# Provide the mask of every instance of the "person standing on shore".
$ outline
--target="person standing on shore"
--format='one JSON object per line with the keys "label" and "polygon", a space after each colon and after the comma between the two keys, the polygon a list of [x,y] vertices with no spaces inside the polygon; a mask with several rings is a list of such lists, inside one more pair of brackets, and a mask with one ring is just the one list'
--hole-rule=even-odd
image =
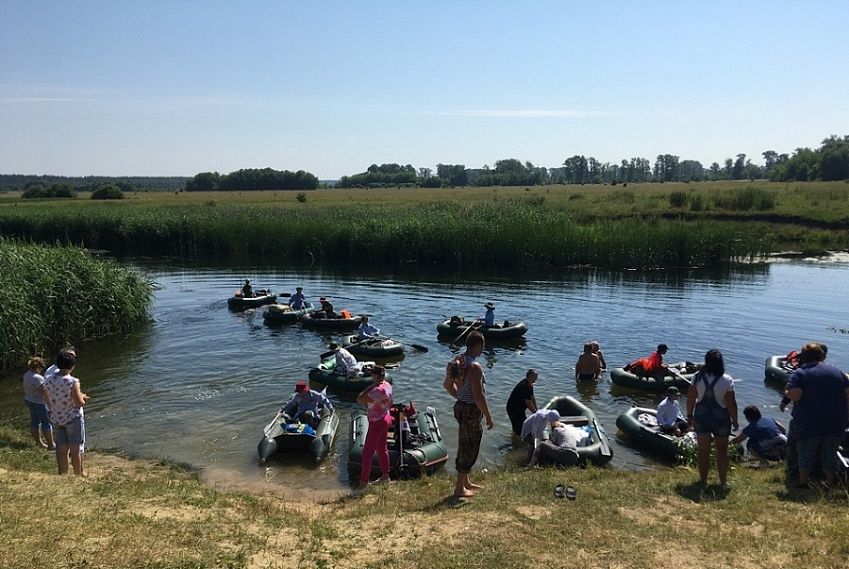
{"label": "person standing on shore", "polygon": [[45,361],[40,357],[31,357],[28,362],[28,369],[23,378],[24,400],[30,412],[30,420],[31,434],[37,446],[49,450],[55,449],[53,438],[53,431],[49,416],[48,409],[43,396],[43,387],[46,379],[41,375],[45,367]]}
{"label": "person standing on shore", "polygon": [[799,356],[800,367],[789,377],[785,393],[786,397],[793,402],[792,434],[796,441],[795,448],[797,455],[799,486],[806,486],[815,467],[819,464],[829,485],[834,484],[838,467],[836,454],[843,434],[849,423],[849,380],[840,369],[822,362],[825,355],[820,345],[812,342],[805,345]]}
{"label": "person standing on shore", "polygon": [[55,437],[57,463],[59,474],[67,474],[69,470],[69,460],[75,475],[82,476],[83,472],[81,453],[81,448],[85,440],[85,428],[83,407],[90,398],[81,391],[79,379],[71,375],[75,366],[76,357],[72,352],[62,351],[57,357],[56,364],[58,371],[46,379],[43,392],[51,414]]}
{"label": "person standing on shore", "polygon": [[687,417],[689,426],[694,428],[697,436],[698,450],[698,467],[701,484],[706,484],[710,462],[711,442],[715,445],[717,467],[720,485],[725,488],[729,463],[728,446],[728,438],[732,428],[736,431],[738,427],[738,412],[732,379],[725,371],[723,356],[719,350],[713,349],[706,353],[703,368],[695,377],[688,390]]}
{"label": "person standing on shore", "polygon": [[536,369],[531,368],[526,373],[526,377],[516,384],[509,397],[506,406],[506,410],[511,423],[512,429],[516,436],[520,435],[523,424],[526,418],[526,410],[535,413],[538,409],[537,403],[534,394],[534,385],[538,378],[538,373]]}
{"label": "person standing on shore", "polygon": [[457,456],[454,464],[458,474],[453,495],[458,498],[472,497],[480,486],[471,482],[469,475],[478,457],[483,433],[481,422],[482,418],[486,420],[487,429],[491,430],[495,426],[488,407],[485,388],[486,382],[482,366],[475,360],[482,354],[485,344],[484,336],[478,332],[472,332],[467,336],[465,353],[458,356],[449,363],[443,386],[456,400],[454,407],[454,415],[459,427]]}
{"label": "person standing on shore", "polygon": [[362,452],[359,486],[356,491],[360,492],[366,488],[370,479],[372,460],[372,456],[376,453],[381,472],[380,483],[388,483],[390,479],[390,460],[387,441],[389,430],[393,422],[390,412],[392,405],[392,386],[386,380],[385,367],[376,364],[371,370],[372,378],[372,383],[358,394],[357,402],[367,406],[368,428]]}

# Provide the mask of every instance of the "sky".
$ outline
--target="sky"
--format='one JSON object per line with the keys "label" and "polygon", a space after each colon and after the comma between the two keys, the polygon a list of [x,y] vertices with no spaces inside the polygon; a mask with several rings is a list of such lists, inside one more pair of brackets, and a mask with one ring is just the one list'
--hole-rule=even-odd
{"label": "sky", "polygon": [[370,164],[396,163],[434,169],[439,162],[477,168],[508,158],[554,168],[576,153],[607,162],[669,153],[709,165],[743,153],[760,165],[764,150],[791,153],[798,147],[817,147],[829,134],[849,135],[849,1],[565,1],[504,2],[464,1],[229,1],[219,0],[73,1],[0,0],[0,174],[190,176],[203,171],[226,173],[243,168],[306,170],[325,180],[365,171]]}

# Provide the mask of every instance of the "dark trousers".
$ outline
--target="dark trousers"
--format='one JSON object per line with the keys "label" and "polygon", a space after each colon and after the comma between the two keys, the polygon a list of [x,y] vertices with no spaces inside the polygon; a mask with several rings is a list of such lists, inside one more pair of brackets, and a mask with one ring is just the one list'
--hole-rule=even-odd
{"label": "dark trousers", "polygon": [[475,404],[464,403],[458,400],[454,406],[454,415],[458,423],[459,431],[457,455],[455,461],[455,467],[458,473],[468,474],[478,458],[483,431],[481,423],[482,413]]}

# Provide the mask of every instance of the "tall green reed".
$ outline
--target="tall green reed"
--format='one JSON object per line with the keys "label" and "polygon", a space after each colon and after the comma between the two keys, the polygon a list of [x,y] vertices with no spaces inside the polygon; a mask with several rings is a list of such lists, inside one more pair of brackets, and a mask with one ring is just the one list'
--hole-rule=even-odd
{"label": "tall green reed", "polygon": [[86,250],[75,247],[63,247],[28,244],[0,237],[0,363],[0,370],[24,363],[28,356],[52,350],[64,343],[84,340],[115,332],[126,331],[146,321],[152,294],[150,283],[137,273],[114,262],[95,259]]}

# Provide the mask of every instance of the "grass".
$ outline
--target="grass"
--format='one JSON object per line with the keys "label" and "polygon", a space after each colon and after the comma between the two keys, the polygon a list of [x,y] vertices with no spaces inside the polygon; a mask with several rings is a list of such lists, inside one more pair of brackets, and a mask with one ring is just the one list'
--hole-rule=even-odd
{"label": "grass", "polygon": [[88,251],[75,247],[61,247],[26,244],[0,237],[0,331],[0,370],[23,364],[29,356],[46,353],[66,343],[73,343],[111,333],[130,330],[146,320],[152,293],[150,284],[137,273],[111,261],[94,259]]}
{"label": "grass", "polygon": [[[593,567],[654,568],[665,563],[685,567],[787,568],[843,568],[849,551],[848,492],[787,491],[778,469],[754,470],[737,467],[730,474],[731,491],[693,485],[696,473],[688,467],[636,473],[606,469],[569,470],[508,468],[474,476],[486,486],[477,498],[461,504],[448,497],[453,486],[446,473],[374,489],[361,498],[337,497],[322,502],[293,502],[271,488],[260,494],[216,490],[203,485],[191,469],[92,453],[87,456],[88,479],[55,476],[52,456],[30,445],[22,417],[0,421],[0,567],[91,567],[323,567],[463,569],[582,566]],[[556,499],[551,491],[557,483],[571,484],[579,491],[576,501]]]}
{"label": "grass", "polygon": [[529,267],[564,267],[584,265],[611,268],[661,268],[718,265],[786,249],[818,252],[829,248],[849,248],[849,184],[839,183],[778,184],[772,183],[651,184],[620,186],[556,186],[505,188],[322,190],[310,191],[303,202],[296,192],[134,193],[120,203],[101,203],[84,199],[72,201],[0,199],[0,233],[49,242],[71,243],[123,253],[164,254],[199,257],[270,259],[294,263],[324,259],[336,262],[462,266]]}

